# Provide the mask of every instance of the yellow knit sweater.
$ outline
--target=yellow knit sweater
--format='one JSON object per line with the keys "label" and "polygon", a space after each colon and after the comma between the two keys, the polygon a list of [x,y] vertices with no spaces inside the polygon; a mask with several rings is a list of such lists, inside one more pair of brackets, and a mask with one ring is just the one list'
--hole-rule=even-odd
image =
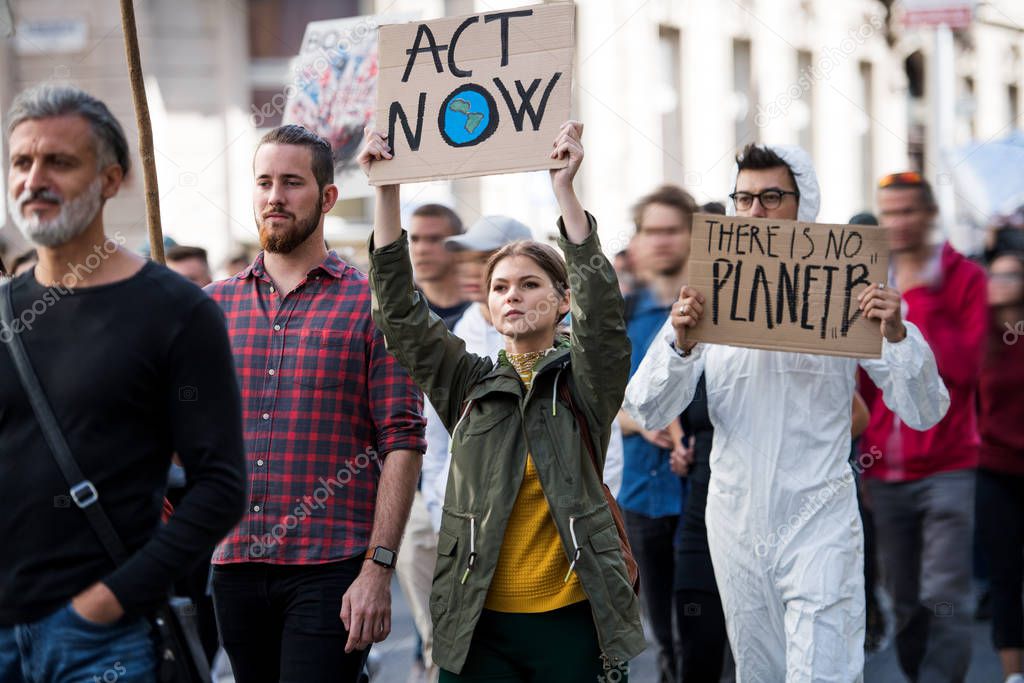
{"label": "yellow knit sweater", "polygon": [[[575,572],[566,580],[569,564],[532,459],[528,454],[522,483],[509,517],[498,561],[485,602],[485,608],[499,612],[534,613],[550,611],[585,600],[586,596]],[[532,384],[533,366],[544,354],[506,354],[528,387]]]}

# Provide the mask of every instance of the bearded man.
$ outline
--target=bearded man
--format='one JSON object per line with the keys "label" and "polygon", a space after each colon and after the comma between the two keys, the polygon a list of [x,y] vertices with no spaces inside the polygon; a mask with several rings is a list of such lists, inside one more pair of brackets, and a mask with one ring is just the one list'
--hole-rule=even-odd
{"label": "bearded man", "polygon": [[254,214],[263,252],[240,274],[205,288],[225,311],[241,389],[248,472],[248,508],[241,523],[214,552],[213,597],[221,636],[238,683],[290,681],[316,682],[357,681],[371,644],[385,639],[390,631],[390,584],[399,545],[415,491],[425,444],[421,393],[386,350],[383,336],[371,320],[368,278],[324,246],[324,217],[338,199],[330,144],[302,127],[288,124],[264,135],[254,156]]}
{"label": "bearded man", "polygon": [[[168,589],[206,555],[241,516],[244,493],[243,445],[239,394],[222,313],[199,289],[164,267],[127,251],[122,233],[106,236],[103,206],[117,194],[130,165],[127,141],[120,125],[102,102],[74,87],[39,86],[17,96],[8,115],[10,212],[13,221],[38,250],[38,264],[0,287],[13,315],[0,328],[0,568],[0,682],[109,680],[138,683],[155,681],[157,661],[148,616],[167,599]],[[48,443],[13,360],[17,342],[22,345],[81,477],[66,480]],[[185,467],[187,488],[168,524],[159,524],[167,474],[174,452]],[[100,509],[127,552],[127,560],[115,564],[91,525]]]}

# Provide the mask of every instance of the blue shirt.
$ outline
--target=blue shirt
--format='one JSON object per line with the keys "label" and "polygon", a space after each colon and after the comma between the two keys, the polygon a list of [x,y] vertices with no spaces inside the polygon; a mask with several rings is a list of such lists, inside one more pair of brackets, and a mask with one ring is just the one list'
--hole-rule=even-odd
{"label": "blue shirt", "polygon": [[[659,448],[646,440],[639,433],[623,436],[623,467],[622,482],[618,498],[619,506],[635,513],[654,518],[681,514],[684,497],[679,477],[671,471],[669,461],[670,450]],[[627,325],[627,333],[632,344],[630,377],[635,373],[657,333],[670,313],[670,306],[661,305],[648,289],[639,289],[632,295],[635,299]]]}

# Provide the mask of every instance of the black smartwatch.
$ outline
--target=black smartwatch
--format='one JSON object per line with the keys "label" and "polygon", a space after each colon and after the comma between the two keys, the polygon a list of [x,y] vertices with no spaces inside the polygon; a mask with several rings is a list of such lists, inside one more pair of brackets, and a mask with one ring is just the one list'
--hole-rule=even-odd
{"label": "black smartwatch", "polygon": [[396,561],[397,555],[396,551],[380,546],[376,546],[373,550],[371,555],[367,559],[383,567],[390,569],[394,569],[396,565]]}

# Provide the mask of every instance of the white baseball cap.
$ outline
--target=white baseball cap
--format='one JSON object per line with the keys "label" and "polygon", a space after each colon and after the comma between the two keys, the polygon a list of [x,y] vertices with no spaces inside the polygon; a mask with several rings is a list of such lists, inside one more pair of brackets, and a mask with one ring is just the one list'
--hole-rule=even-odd
{"label": "white baseball cap", "polygon": [[470,251],[489,252],[494,251],[509,243],[519,240],[532,240],[532,231],[524,224],[510,217],[498,215],[492,215],[480,218],[463,234],[450,237],[445,240],[446,249],[450,251]]}

